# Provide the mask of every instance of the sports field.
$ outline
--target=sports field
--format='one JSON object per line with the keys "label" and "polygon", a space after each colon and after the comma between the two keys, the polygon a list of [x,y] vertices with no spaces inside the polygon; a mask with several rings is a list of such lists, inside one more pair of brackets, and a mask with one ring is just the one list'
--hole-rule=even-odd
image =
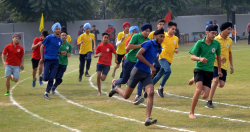
{"label": "sports field", "polygon": [[[11,82],[11,96],[4,96],[6,91],[4,73],[4,68],[1,62],[0,69],[0,131],[21,131],[25,132],[30,131],[92,131],[114,131],[112,132],[145,131],[215,131],[219,132],[226,131],[250,131],[250,101],[249,96],[250,63],[249,59],[250,53],[250,48],[245,40],[235,44],[233,44],[232,50],[235,74],[228,74],[225,87],[222,89],[217,88],[213,101],[215,109],[209,109],[204,107],[207,100],[200,99],[194,112],[198,115],[196,120],[192,120],[188,118],[191,105],[191,99],[195,91],[195,86],[189,86],[188,82],[191,77],[192,79],[195,62],[191,61],[188,51],[192,48],[192,44],[186,45],[180,45],[179,54],[175,54],[173,62],[171,66],[172,73],[164,88],[165,98],[159,98],[155,92],[154,105],[151,117],[158,119],[157,124],[147,127],[143,124],[145,120],[146,113],[145,102],[138,106],[133,105],[136,89],[134,91],[129,100],[123,100],[119,95],[109,98],[107,94],[111,88],[111,83],[112,79],[111,74],[113,69],[112,67],[105,82],[102,82],[102,96],[97,96],[96,69],[97,58],[92,58],[91,68],[89,72],[91,76],[90,78],[83,77],[83,82],[78,82],[79,55],[70,56],[68,68],[63,78],[63,82],[57,89],[59,95],[50,95],[51,100],[46,100],[42,97],[45,91],[46,84],[41,85],[37,84],[35,88],[32,87],[32,73],[31,54],[25,54],[25,67],[24,71],[20,73],[19,83]],[[116,79],[118,78],[122,68],[119,68],[116,73]],[[159,86],[159,82],[155,86],[156,90]],[[125,88],[124,84],[121,88]]]}

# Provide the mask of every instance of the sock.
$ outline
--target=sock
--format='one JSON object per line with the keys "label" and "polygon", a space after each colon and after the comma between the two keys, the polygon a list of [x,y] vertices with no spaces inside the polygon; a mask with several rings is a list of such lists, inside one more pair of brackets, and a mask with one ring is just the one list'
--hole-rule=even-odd
{"label": "sock", "polygon": [[44,93],[47,94],[47,92]]}
{"label": "sock", "polygon": [[212,104],[212,100],[208,100],[208,103],[211,104]]}
{"label": "sock", "polygon": [[159,89],[163,89],[162,85],[161,87],[160,85]]}

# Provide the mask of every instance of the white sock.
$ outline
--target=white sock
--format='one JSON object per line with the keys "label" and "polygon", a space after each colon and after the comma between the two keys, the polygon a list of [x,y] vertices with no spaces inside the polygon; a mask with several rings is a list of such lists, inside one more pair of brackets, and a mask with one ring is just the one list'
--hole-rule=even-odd
{"label": "white sock", "polygon": [[44,93],[47,94],[47,92]]}
{"label": "white sock", "polygon": [[161,87],[160,85],[159,89],[163,89],[162,85]]}

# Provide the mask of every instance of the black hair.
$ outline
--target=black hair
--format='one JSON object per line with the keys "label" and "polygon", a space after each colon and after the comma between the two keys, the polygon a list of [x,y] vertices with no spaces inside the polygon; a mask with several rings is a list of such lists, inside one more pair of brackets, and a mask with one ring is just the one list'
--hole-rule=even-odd
{"label": "black hair", "polygon": [[81,25],[80,28],[84,26],[82,25]]}
{"label": "black hair", "polygon": [[158,19],[158,24],[162,22],[165,23],[166,23],[166,20],[162,19],[160,19],[159,21]]}
{"label": "black hair", "polygon": [[92,25],[92,27],[96,27],[96,25]]}
{"label": "black hair", "polygon": [[67,31],[61,31],[61,33],[66,33],[68,35]]}
{"label": "black hair", "polygon": [[61,29],[61,31],[66,31],[67,33],[67,28],[64,26],[62,26]]}
{"label": "black hair", "polygon": [[44,31],[40,34],[46,38],[49,34],[49,32],[45,30],[46,31]]}
{"label": "black hair", "polygon": [[105,34],[106,35],[110,36],[109,35],[107,32],[103,32],[105,33],[102,33],[102,38]]}
{"label": "black hair", "polygon": [[173,26],[177,27],[177,23],[171,21],[169,22],[168,23],[168,27],[172,27]]}

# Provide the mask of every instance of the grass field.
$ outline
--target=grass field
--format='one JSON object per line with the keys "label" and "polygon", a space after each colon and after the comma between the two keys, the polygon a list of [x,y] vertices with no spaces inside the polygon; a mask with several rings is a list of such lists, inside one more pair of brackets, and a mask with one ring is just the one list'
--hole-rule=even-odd
{"label": "grass field", "polygon": [[[226,86],[222,89],[218,88],[214,97],[214,102],[215,109],[208,109],[204,107],[206,102],[199,101],[195,111],[198,117],[195,121],[188,118],[191,105],[191,99],[195,90],[195,86],[189,86],[188,81],[193,75],[193,71],[195,64],[190,58],[189,51],[192,45],[180,45],[179,54],[175,54],[173,62],[171,66],[172,70],[172,74],[166,84],[165,89],[165,98],[160,98],[155,94],[152,118],[158,118],[157,124],[152,126],[146,127],[142,124],[145,120],[145,101],[142,105],[136,106],[132,104],[136,93],[136,89],[127,102],[118,95],[110,99],[107,95],[110,89],[112,79],[111,75],[112,67],[105,82],[102,82],[102,96],[98,97],[97,94],[96,74],[95,74],[97,59],[93,58],[90,72],[91,78],[83,77],[83,82],[78,82],[78,68],[79,62],[78,55],[71,56],[66,73],[63,78],[63,82],[57,89],[61,96],[54,95],[50,95],[51,100],[46,100],[42,98],[45,91],[46,84],[39,86],[38,81],[35,88],[32,87],[32,75],[31,54],[25,54],[25,67],[24,72],[20,73],[20,78],[18,83],[11,82],[12,93],[11,96],[4,96],[6,91],[4,73],[4,68],[1,62],[0,69],[0,131],[59,131],[110,131],[114,132],[121,131],[197,131],[215,131],[219,132],[224,131],[250,131],[250,98],[249,100],[250,86],[249,80],[250,74],[250,62],[248,61],[250,54],[250,49],[246,42],[244,41],[233,45],[233,57],[235,74],[228,74]],[[116,79],[120,73],[121,68],[117,70]],[[155,89],[159,88],[159,83],[156,83]],[[121,86],[125,89],[125,84]]]}

